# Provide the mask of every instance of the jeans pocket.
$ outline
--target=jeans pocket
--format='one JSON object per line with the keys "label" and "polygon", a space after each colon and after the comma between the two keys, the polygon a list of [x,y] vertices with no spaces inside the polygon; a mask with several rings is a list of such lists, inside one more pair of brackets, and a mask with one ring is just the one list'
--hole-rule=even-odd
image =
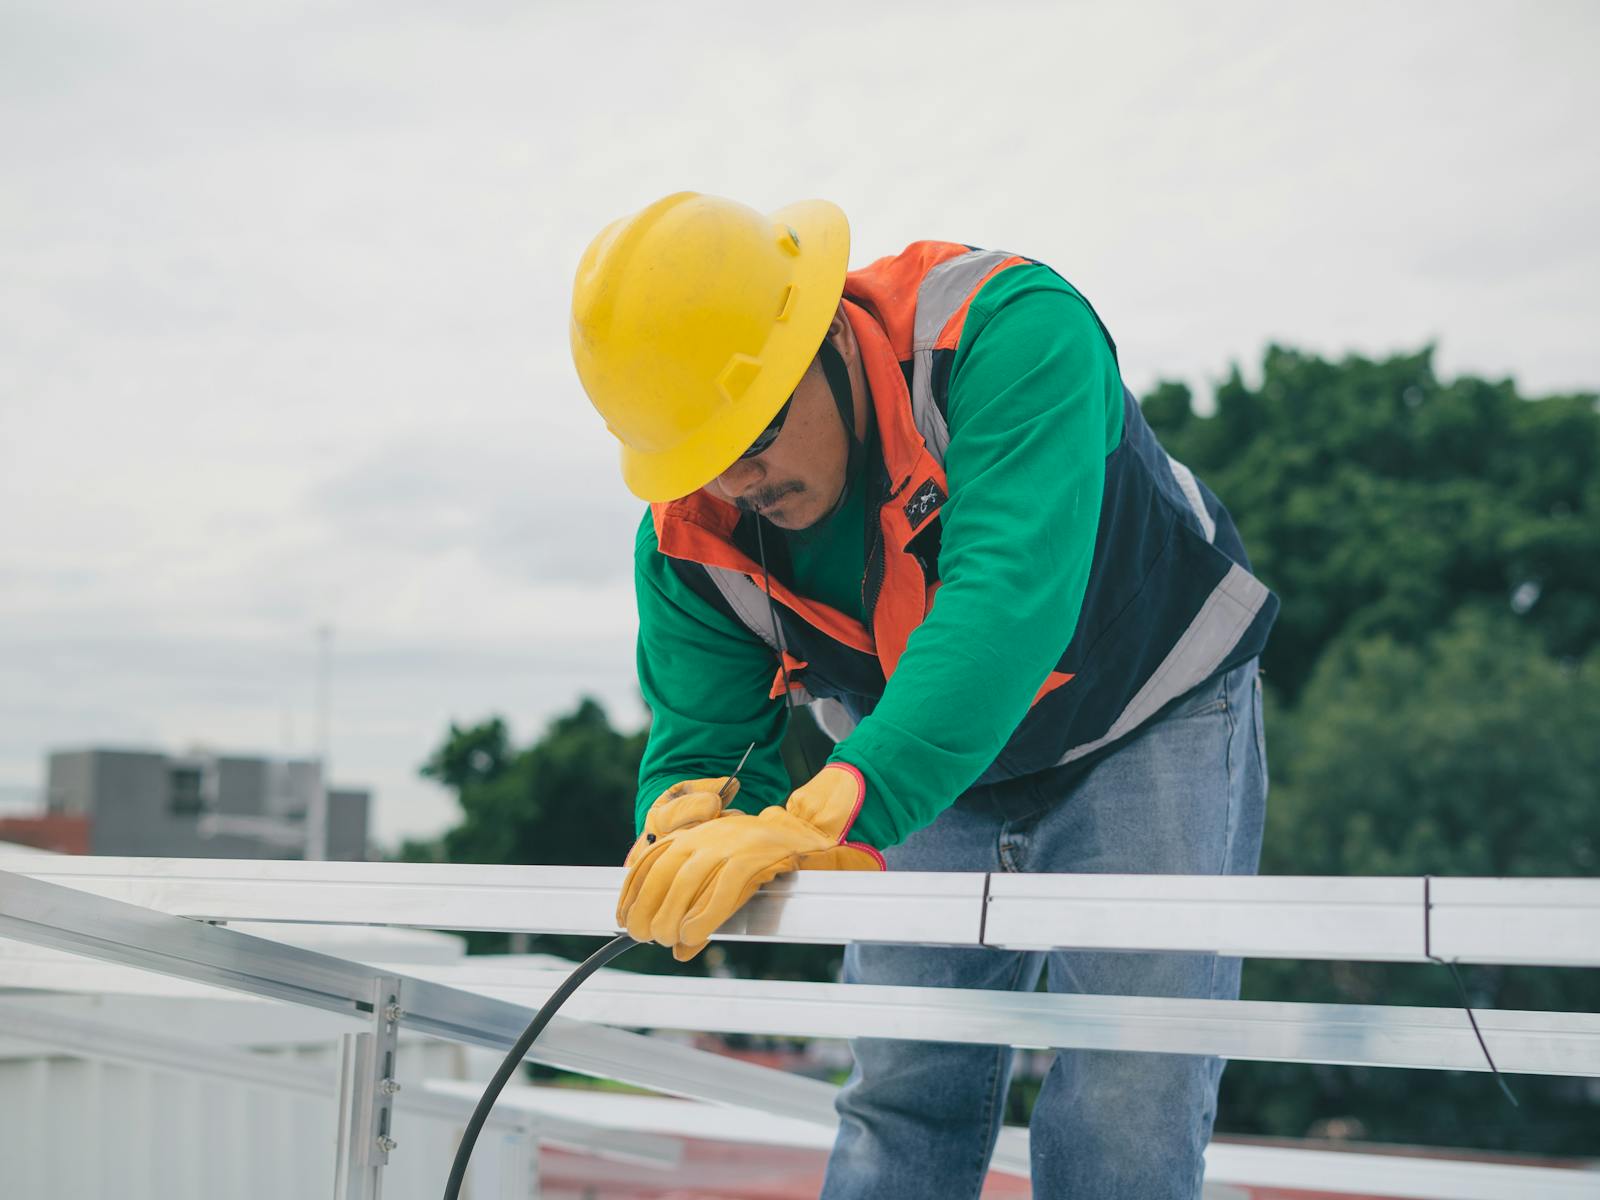
{"label": "jeans pocket", "polygon": [[1218,712],[1225,712],[1228,708],[1228,675],[1209,678],[1172,702],[1161,716],[1166,720],[1203,716]]}

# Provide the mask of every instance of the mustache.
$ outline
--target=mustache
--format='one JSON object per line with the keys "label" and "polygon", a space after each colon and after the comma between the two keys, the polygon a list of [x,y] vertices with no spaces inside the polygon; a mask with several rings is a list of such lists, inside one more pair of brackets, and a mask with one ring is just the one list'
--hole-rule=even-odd
{"label": "mustache", "polygon": [[753,513],[765,508],[769,508],[788,495],[803,493],[806,489],[805,485],[798,481],[791,481],[780,484],[772,485],[741,496],[734,500],[735,506],[742,511]]}

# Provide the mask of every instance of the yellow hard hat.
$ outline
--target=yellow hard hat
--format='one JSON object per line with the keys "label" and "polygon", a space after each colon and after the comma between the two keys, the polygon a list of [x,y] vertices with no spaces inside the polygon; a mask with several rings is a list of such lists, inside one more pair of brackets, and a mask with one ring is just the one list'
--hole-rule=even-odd
{"label": "yellow hard hat", "polygon": [[671,195],[606,227],[588,247],[577,270],[572,303],[571,346],[578,375],[591,401],[620,443],[623,481],[640,498],[654,502],[687,496],[728,468],[772,420],[801,379],[824,339],[843,292],[849,246],[848,222],[839,207],[820,199],[796,203],[768,215],[730,200],[686,192]]}

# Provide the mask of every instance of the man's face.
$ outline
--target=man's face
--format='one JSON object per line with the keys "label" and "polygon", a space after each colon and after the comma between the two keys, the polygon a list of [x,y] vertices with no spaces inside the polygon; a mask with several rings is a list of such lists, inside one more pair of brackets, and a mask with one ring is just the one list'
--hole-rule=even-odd
{"label": "man's face", "polygon": [[[758,512],[778,528],[803,531],[830,514],[844,487],[848,453],[846,433],[819,360],[814,358],[794,393],[786,419],[776,440],[757,456],[738,460],[705,487],[707,492],[746,511]],[[846,363],[854,367],[853,338],[841,339],[836,333],[842,317],[828,333],[846,356]],[[852,343],[847,347],[838,345],[842,339]]]}

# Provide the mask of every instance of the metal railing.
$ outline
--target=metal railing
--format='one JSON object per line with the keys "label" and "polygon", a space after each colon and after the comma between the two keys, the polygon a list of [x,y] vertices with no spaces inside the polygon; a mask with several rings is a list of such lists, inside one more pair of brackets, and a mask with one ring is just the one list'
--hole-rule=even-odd
{"label": "metal railing", "polygon": [[[26,857],[0,863],[0,935],[96,960],[91,970],[48,957],[0,961],[0,987],[123,986],[128,967],[335,1012],[366,1024],[375,1047],[398,1029],[499,1049],[507,1047],[560,979],[550,972],[468,961],[395,969],[349,962],[209,923],[242,920],[611,935],[619,869]],[[717,937],[749,940],[925,942],[947,945],[1219,952],[1244,956],[1600,966],[1600,880],[1380,879],[819,873],[789,877],[765,888]],[[1488,1069],[1461,1009],[1156,999],[653,977],[606,971],[583,987],[530,1053],[530,1059],[679,1096],[746,1107],[831,1127],[833,1087],[638,1035],[613,1026],[830,1037],[861,1035],[1011,1045],[1219,1054],[1234,1058],[1410,1068]],[[1304,1152],[1217,1144],[1208,1156],[1208,1180],[1260,1186],[1352,1186],[1408,1197],[1600,1196],[1600,1174],[1559,1169],[1323,1153],[1314,1169]],[[1600,1015],[1485,1011],[1477,1019],[1502,1071],[1600,1077]],[[374,1154],[385,1076],[352,1046],[344,1071],[340,1196],[374,1196],[386,1152]],[[1007,1128],[995,1152],[994,1167],[1027,1175],[1026,1130]]]}

